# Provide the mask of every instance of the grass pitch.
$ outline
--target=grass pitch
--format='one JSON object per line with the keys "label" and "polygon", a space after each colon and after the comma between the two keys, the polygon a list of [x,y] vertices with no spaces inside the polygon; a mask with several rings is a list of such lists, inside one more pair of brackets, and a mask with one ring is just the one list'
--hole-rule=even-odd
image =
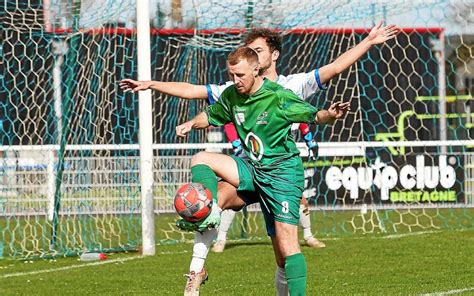
{"label": "grass pitch", "polygon": [[[308,264],[308,295],[417,295],[431,293],[445,293],[463,295],[474,295],[474,229],[460,231],[448,230],[419,232],[396,235],[381,235],[347,236],[323,239],[328,246],[324,249],[302,248]],[[187,243],[157,245],[157,255],[149,257],[141,257],[136,253],[111,254],[105,262],[81,262],[74,258],[60,258],[56,260],[38,260],[34,261],[0,260],[0,295],[182,295],[185,282],[183,274],[187,272],[192,251],[192,244]],[[223,254],[210,253],[206,264],[210,280],[201,288],[201,295],[274,295],[273,280],[275,267],[272,248],[269,239],[230,242]]]}

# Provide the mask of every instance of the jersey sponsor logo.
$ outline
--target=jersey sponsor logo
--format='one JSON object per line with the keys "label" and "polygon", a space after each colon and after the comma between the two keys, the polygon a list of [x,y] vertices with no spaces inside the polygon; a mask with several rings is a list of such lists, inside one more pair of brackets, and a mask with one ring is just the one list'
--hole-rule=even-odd
{"label": "jersey sponsor logo", "polygon": [[269,123],[265,120],[268,115],[268,113],[269,112],[265,111],[263,112],[257,117],[256,124],[260,125],[264,125]]}
{"label": "jersey sponsor logo", "polygon": [[295,220],[294,217],[293,217],[289,215],[285,215],[280,213],[276,215],[277,217],[285,219],[294,220]]}
{"label": "jersey sponsor logo", "polygon": [[250,132],[251,133],[248,133],[246,137],[245,142],[246,147],[248,147],[251,153],[250,154],[250,158],[253,160],[258,161],[262,158],[264,151],[263,143],[261,139],[256,135],[254,133]]}

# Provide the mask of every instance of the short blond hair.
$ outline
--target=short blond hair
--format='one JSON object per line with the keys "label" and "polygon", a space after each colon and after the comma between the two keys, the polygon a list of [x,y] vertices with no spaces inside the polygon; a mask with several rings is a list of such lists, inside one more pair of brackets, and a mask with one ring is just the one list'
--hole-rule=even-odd
{"label": "short blond hair", "polygon": [[259,61],[258,60],[258,56],[256,52],[254,50],[247,46],[243,46],[239,47],[230,53],[227,60],[230,65],[234,65],[238,64],[241,60],[247,60],[248,63],[254,65],[252,64],[258,65]]}

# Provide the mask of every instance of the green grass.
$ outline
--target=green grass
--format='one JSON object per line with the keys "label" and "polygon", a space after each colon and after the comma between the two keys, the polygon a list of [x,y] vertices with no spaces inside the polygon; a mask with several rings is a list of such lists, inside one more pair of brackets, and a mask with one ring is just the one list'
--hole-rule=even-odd
{"label": "green grass", "polygon": [[[474,229],[474,208],[454,208],[452,209],[409,209],[369,211],[364,216],[358,211],[313,211],[311,215],[313,231],[323,238],[346,237],[368,234],[397,234],[424,231],[455,229]],[[59,254],[74,254],[81,251],[85,248],[90,249],[112,250],[137,248],[141,240],[140,214],[119,215],[109,214],[105,215],[79,215],[63,216],[59,219],[58,234],[56,250]],[[0,256],[21,258],[25,257],[51,256],[49,249],[52,225],[44,216],[32,216],[26,217],[0,217],[0,248],[3,247],[3,254],[0,249]],[[267,238],[262,213],[248,213],[247,223],[243,222],[243,213],[239,212],[229,232],[229,237],[234,240],[245,239],[260,241]],[[174,214],[161,214],[156,216],[155,238],[160,244],[192,241],[193,234],[178,232],[174,224],[178,216]],[[247,228],[247,232],[242,231]]]}
{"label": "green grass", "polygon": [[[460,231],[452,230],[429,231],[404,235],[356,235],[324,240],[327,245],[325,249],[302,248],[308,264],[308,295],[413,295],[471,288],[462,295],[474,295],[474,229]],[[90,263],[78,262],[76,258],[62,258],[55,261],[39,260],[26,263],[16,260],[0,260],[0,289],[2,295],[115,295],[182,295],[185,279],[182,275],[187,272],[191,255],[192,244],[181,243],[169,245],[157,245],[157,255],[123,262],[113,262],[115,259],[137,257],[137,253],[123,254],[112,254],[107,261],[111,264],[97,265]],[[257,241],[241,241],[230,243],[223,254],[210,253],[206,265],[211,279],[202,288],[201,295],[274,295],[273,285],[274,261],[272,249],[268,239]],[[35,274],[27,274],[11,277],[6,276],[22,272],[39,272]],[[57,270],[64,267],[75,267],[67,270]],[[54,271],[43,272],[50,269]]]}

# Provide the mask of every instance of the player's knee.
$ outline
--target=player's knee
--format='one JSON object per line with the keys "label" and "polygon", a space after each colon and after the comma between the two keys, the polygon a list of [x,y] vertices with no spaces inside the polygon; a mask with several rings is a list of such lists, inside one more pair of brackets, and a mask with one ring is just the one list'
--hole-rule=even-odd
{"label": "player's knee", "polygon": [[300,248],[297,235],[297,227],[298,226],[279,222],[276,222],[276,237],[277,245],[279,249],[281,256],[285,258],[292,255],[300,252]]}
{"label": "player's knee", "polygon": [[223,200],[219,198],[219,194],[218,197],[218,206],[223,210],[232,210],[237,212],[238,211],[242,210],[245,206],[246,205],[245,202],[241,201],[227,200]]}
{"label": "player's knee", "polygon": [[282,255],[285,259],[287,257],[301,252],[300,249],[299,244],[297,238],[295,241],[287,242],[287,243],[282,245],[280,249]]}
{"label": "player's knee", "polygon": [[221,209],[230,209],[235,211],[239,211],[240,210],[245,206],[245,202],[241,200],[238,196],[230,195],[223,193],[218,192],[218,204]]}
{"label": "player's knee", "polygon": [[212,158],[211,155],[211,153],[203,151],[201,151],[194,155],[191,159],[191,166],[194,166],[200,164],[210,165],[210,162]]}

